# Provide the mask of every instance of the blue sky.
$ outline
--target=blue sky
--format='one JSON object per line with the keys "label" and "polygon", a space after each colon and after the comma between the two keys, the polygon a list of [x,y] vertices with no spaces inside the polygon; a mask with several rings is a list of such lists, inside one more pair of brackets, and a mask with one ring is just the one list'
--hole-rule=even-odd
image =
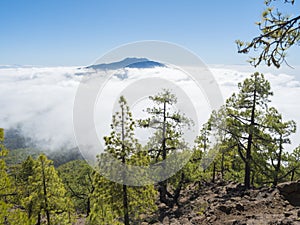
{"label": "blue sky", "polygon": [[[235,39],[250,40],[253,36],[258,34],[258,30],[254,23],[259,20],[264,7],[263,0],[197,1],[160,0],[143,1],[145,0],[111,1],[90,0],[85,1],[81,0],[19,0],[0,1],[0,25],[1,29],[0,42],[0,65],[9,64],[55,66],[86,65],[91,63],[111,49],[129,42],[145,40],[159,40],[172,42],[183,46],[195,52],[206,64],[246,64],[247,56],[237,54]],[[300,56],[299,50],[296,46],[289,53],[288,61],[293,65],[300,64],[297,60]],[[299,3],[293,7],[285,6],[290,13],[299,8]]]}

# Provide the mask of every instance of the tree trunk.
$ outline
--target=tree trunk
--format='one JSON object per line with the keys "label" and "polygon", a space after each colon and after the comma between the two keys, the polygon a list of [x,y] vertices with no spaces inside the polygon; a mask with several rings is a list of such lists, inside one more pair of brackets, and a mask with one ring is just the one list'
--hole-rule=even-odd
{"label": "tree trunk", "polygon": [[87,202],[86,215],[86,217],[88,217],[90,213],[91,209],[91,206],[90,199],[88,196]]}
{"label": "tree trunk", "polygon": [[293,181],[294,179],[295,169],[293,169],[292,172],[291,176],[291,180],[289,181]]}
{"label": "tree trunk", "polygon": [[45,206],[45,210],[46,214],[47,222],[48,225],[51,225],[50,218],[50,214],[48,206],[47,190],[46,182],[45,171],[44,165],[44,161],[42,159],[41,162],[42,170],[43,188],[44,200]]}
{"label": "tree trunk", "polygon": [[[159,182],[159,187],[160,201],[168,206],[172,208],[174,204],[174,202],[168,198],[167,188],[168,184],[168,182],[169,181],[165,180],[161,182]],[[167,155],[166,148],[166,118],[167,120],[166,113],[166,101],[164,101],[163,110],[163,120],[162,139],[162,159],[163,161],[166,160]],[[165,165],[163,162],[163,168],[162,172],[166,171],[165,170]]]}
{"label": "tree trunk", "polygon": [[213,162],[213,172],[212,183],[215,183],[216,169],[216,164],[217,163]]}
{"label": "tree trunk", "polygon": [[174,205],[174,200],[173,202],[170,198],[169,200],[167,189],[167,184],[166,179],[165,181],[159,182],[159,187],[158,192],[159,190],[159,196],[160,202],[164,203],[165,204],[170,208],[172,208]]}
{"label": "tree trunk", "polygon": [[35,225],[41,225],[41,214],[39,212],[38,215],[37,224]]}
{"label": "tree trunk", "polygon": [[251,183],[252,186],[254,186],[255,173],[252,172]]}
{"label": "tree trunk", "polygon": [[275,170],[275,174],[273,184],[275,187],[278,184],[279,178],[278,179],[279,175],[281,163],[281,160],[282,156],[283,146],[282,135],[280,135],[280,139],[279,148],[278,160]]}
{"label": "tree trunk", "polygon": [[[127,187],[124,183],[123,185],[123,201],[124,219],[124,223],[125,225],[129,225],[129,212],[127,191]],[[126,153],[125,138],[125,131],[124,122],[125,124],[124,117],[125,117],[124,113],[124,109],[122,106],[122,163],[124,164],[126,163],[126,159],[125,157]],[[123,175],[123,181],[125,180],[126,182],[126,175],[124,170]]]}
{"label": "tree trunk", "polygon": [[128,206],[127,191],[127,186],[125,185],[123,185],[123,198],[124,214],[124,223],[125,225],[129,225],[129,221]]}
{"label": "tree trunk", "polygon": [[174,204],[175,202],[178,206],[178,200],[180,196],[180,193],[182,189],[182,187],[185,181],[185,175],[183,171],[181,173],[181,177],[178,185],[174,193]]}
{"label": "tree trunk", "polygon": [[248,189],[249,189],[251,185],[250,181],[251,177],[251,150],[253,139],[253,131],[255,124],[255,118],[256,100],[257,95],[256,97],[257,92],[256,87],[256,75],[255,78],[255,83],[254,81],[255,86],[253,94],[253,101],[251,113],[251,117],[249,134],[247,142],[246,156],[245,161],[245,175],[244,180],[245,188]]}
{"label": "tree trunk", "polygon": [[225,171],[224,166],[224,152],[222,152],[221,165],[221,175],[222,181],[224,178],[224,169]]}
{"label": "tree trunk", "polygon": [[[247,149],[246,155],[245,168],[245,173],[244,180],[245,188],[248,189],[250,188],[251,184],[250,185],[251,173],[250,161],[251,155],[251,143]],[[249,139],[250,140],[249,142],[253,140],[251,139],[253,138]]]}

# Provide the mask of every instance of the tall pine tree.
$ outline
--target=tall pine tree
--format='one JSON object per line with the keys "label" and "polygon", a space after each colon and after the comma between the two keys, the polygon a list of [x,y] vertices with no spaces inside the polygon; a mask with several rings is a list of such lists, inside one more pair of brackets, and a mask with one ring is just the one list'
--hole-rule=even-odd
{"label": "tall pine tree", "polygon": [[19,197],[16,189],[13,184],[13,178],[8,174],[6,165],[4,159],[8,152],[8,151],[4,145],[4,130],[0,127],[0,224],[9,225],[18,225],[20,224],[29,225],[33,224],[31,220],[27,218],[26,214],[20,205],[15,204],[14,199]]}
{"label": "tall pine tree", "polygon": [[28,197],[24,197],[24,204],[26,209],[31,212],[32,217],[36,218],[38,224],[42,224],[42,218],[46,218],[47,225],[56,224],[72,224],[72,216],[73,206],[69,198],[66,197],[66,191],[63,184],[56,171],[51,160],[48,160],[45,155],[40,155],[34,162],[32,170],[32,176],[29,176],[28,181],[29,185],[28,190]]}
{"label": "tall pine tree", "polygon": [[238,84],[239,91],[238,94],[233,94],[226,102],[226,113],[227,117],[226,122],[226,130],[236,142],[239,154],[244,163],[244,183],[246,188],[249,188],[251,184],[251,166],[253,163],[253,151],[259,151],[259,143],[264,140],[264,135],[262,134],[263,128],[262,122],[265,115],[266,115],[267,105],[270,102],[269,98],[272,94],[269,82],[265,79],[264,75],[256,72],[257,73],[252,74],[250,78],[245,79],[243,83]]}
{"label": "tall pine tree", "polygon": [[[193,122],[182,113],[174,111],[172,108],[177,102],[176,96],[169,91],[171,90],[163,90],[162,92],[148,98],[154,103],[154,106],[146,110],[150,117],[139,121],[140,126],[146,128],[154,129],[155,131],[149,142],[148,146],[150,155],[155,162],[165,161],[169,155],[177,151],[183,150],[187,150],[187,146],[183,138],[183,134],[184,128],[189,128]],[[160,201],[171,207],[172,207],[176,204],[182,187],[186,179],[184,174],[181,170],[177,175],[180,179],[172,179],[176,181],[173,193],[169,192],[168,188],[170,179],[167,179],[159,182],[159,191]],[[168,169],[166,167],[162,170]]]}
{"label": "tall pine tree", "polygon": [[[126,180],[135,178],[127,176],[126,171],[119,171],[112,165],[107,165],[110,173],[113,173],[114,175],[120,183],[115,183],[106,179],[97,172],[94,175],[94,183],[95,189],[93,195],[93,206],[90,218],[90,223],[109,224],[119,224],[121,220],[125,225],[129,225],[131,221],[136,221],[139,214],[151,211],[156,207],[154,203],[156,193],[152,185],[141,187],[134,187],[126,185]],[[113,116],[111,127],[112,130],[109,136],[104,137],[105,143],[105,152],[101,155],[98,156],[100,165],[105,158],[105,155],[109,154],[119,161],[120,163],[130,165],[147,165],[149,162],[147,154],[143,150],[143,149],[134,136],[135,123],[125,98],[121,95],[119,102],[120,111],[116,112]]]}

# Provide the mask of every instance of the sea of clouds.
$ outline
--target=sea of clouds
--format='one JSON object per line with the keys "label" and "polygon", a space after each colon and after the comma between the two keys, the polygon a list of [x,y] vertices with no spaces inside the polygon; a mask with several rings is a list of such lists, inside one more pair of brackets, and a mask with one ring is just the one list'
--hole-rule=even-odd
{"label": "sea of clouds", "polygon": [[[53,150],[61,148],[71,148],[76,146],[73,124],[73,107],[77,89],[82,79],[90,74],[89,70],[76,67],[20,67],[2,66],[0,69],[0,127],[7,129],[19,127],[25,137],[29,137],[39,146],[45,150]],[[300,81],[293,75],[285,73],[276,73],[265,71],[265,76],[270,82],[274,94],[271,105],[275,106],[283,115],[284,120],[294,119],[300,127],[300,107],[299,103],[300,95]],[[199,103],[199,93],[193,93],[192,82],[181,78],[180,72],[175,72],[168,68],[162,68],[159,67],[151,69],[129,69],[116,71],[117,76],[109,82],[113,84],[109,89],[113,92],[103,92],[104,98],[107,96],[107,102],[111,102],[117,96],[117,92],[124,84],[122,77],[129,76],[132,82],[137,74],[148,77],[154,74],[157,76],[166,75],[165,79],[171,76],[180,83],[177,84],[189,93],[192,102],[197,99]],[[234,91],[237,91],[237,84],[245,79],[253,72],[245,67],[241,66],[235,66],[211,65],[210,70],[219,85],[225,101]],[[95,119],[95,123],[100,124],[104,135],[109,132],[110,114],[106,114],[106,120],[99,117]],[[203,109],[197,117],[201,118],[200,125],[209,117],[209,110],[203,106],[196,105],[196,107]],[[299,131],[292,138],[292,145],[286,148],[290,150],[300,144]],[[102,102],[106,100],[98,100],[99,112],[103,111],[108,103]],[[136,104],[136,110],[145,106]]]}

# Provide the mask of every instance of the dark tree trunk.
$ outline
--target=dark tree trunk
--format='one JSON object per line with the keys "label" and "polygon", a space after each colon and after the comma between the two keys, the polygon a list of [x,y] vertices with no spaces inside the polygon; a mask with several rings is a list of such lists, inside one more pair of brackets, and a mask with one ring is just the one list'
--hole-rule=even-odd
{"label": "dark tree trunk", "polygon": [[[169,207],[172,208],[174,205],[174,201],[172,200],[172,196],[169,195],[171,194],[168,194],[167,187],[167,182],[165,181],[161,181],[163,182],[159,182],[159,189],[158,187],[160,202],[161,202],[165,204]],[[171,197],[171,199],[169,198]]]}
{"label": "dark tree trunk", "polygon": [[44,201],[45,205],[45,210],[46,214],[47,222],[48,225],[51,225],[50,216],[50,214],[48,204],[47,190],[46,181],[45,172],[44,163],[45,162],[41,161],[42,168],[42,172],[43,186]]}
{"label": "dark tree trunk", "polygon": [[289,181],[294,181],[295,168],[294,170],[293,168],[291,175],[291,180]]}
{"label": "dark tree trunk", "polygon": [[281,162],[283,147],[282,135],[280,135],[280,139],[279,148],[278,160],[275,170],[275,175],[273,183],[274,187],[275,186],[278,184],[279,180],[279,174],[280,170]]}
{"label": "dark tree trunk", "polygon": [[[32,215],[32,210],[33,204],[34,203],[30,202],[28,212],[28,219],[30,219]],[[28,196],[27,195],[27,197],[28,197]]]}
{"label": "dark tree trunk", "polygon": [[224,169],[225,171],[224,164],[224,156],[225,158],[224,154],[225,156],[224,152],[222,152],[221,165],[221,177],[223,181],[224,177]]}
{"label": "dark tree trunk", "polygon": [[251,113],[251,117],[249,134],[247,142],[246,156],[245,161],[245,175],[244,180],[245,188],[248,189],[249,189],[251,185],[250,181],[251,177],[251,150],[253,139],[253,131],[255,124],[255,115],[257,91],[256,88],[256,78],[255,76],[255,81],[254,86],[255,84],[253,95],[253,101]]}
{"label": "dark tree trunk", "polygon": [[125,225],[129,225],[129,219],[128,206],[127,191],[127,186],[125,185],[123,185],[123,198],[124,214],[124,223]]}
{"label": "dark tree trunk", "polygon": [[86,211],[87,209],[86,213],[86,217],[88,217],[90,213],[91,209],[91,206],[90,199],[88,196],[87,202],[87,206]]}
{"label": "dark tree trunk", "polygon": [[[124,183],[123,185],[123,201],[124,219],[124,223],[125,225],[129,225],[129,213],[128,200],[127,187]],[[125,121],[124,120],[125,115],[124,114],[124,109],[122,106],[122,152],[123,154],[122,159],[122,163],[124,164],[126,163],[126,159],[125,157],[126,153],[125,138],[125,129],[124,125]],[[123,180],[126,181],[126,175],[124,171],[123,176]]]}
{"label": "dark tree trunk", "polygon": [[[245,175],[244,180],[245,188],[248,189],[249,189],[251,185],[250,186],[251,170],[250,164],[251,154],[251,144],[247,144],[250,146],[247,149],[246,155],[245,168]],[[252,142],[252,138],[253,137],[249,138],[249,142]]]}
{"label": "dark tree trunk", "polygon": [[252,186],[254,186],[255,173],[252,172],[251,183]]}
{"label": "dark tree trunk", "polygon": [[213,172],[212,183],[215,183],[216,169],[216,164],[217,163],[213,162]]}
{"label": "dark tree trunk", "polygon": [[178,200],[180,196],[180,193],[182,189],[182,187],[185,181],[185,176],[183,170],[181,173],[181,178],[177,188],[176,189],[174,193],[174,204],[175,202],[178,206]]}
{"label": "dark tree trunk", "polygon": [[[167,185],[168,187],[168,182],[169,181],[165,180],[161,182],[159,182],[159,188],[160,200],[163,204],[164,203],[171,208],[174,206],[174,202],[173,201],[169,199],[168,194]],[[167,120],[166,113],[166,101],[164,101],[163,110],[163,120],[162,139],[162,160],[166,160],[167,156],[166,143],[166,124]],[[165,170],[165,165],[163,162],[163,168],[162,172],[166,171]]]}
{"label": "dark tree trunk", "polygon": [[37,224],[35,225],[41,225],[41,214],[39,212],[38,215]]}

